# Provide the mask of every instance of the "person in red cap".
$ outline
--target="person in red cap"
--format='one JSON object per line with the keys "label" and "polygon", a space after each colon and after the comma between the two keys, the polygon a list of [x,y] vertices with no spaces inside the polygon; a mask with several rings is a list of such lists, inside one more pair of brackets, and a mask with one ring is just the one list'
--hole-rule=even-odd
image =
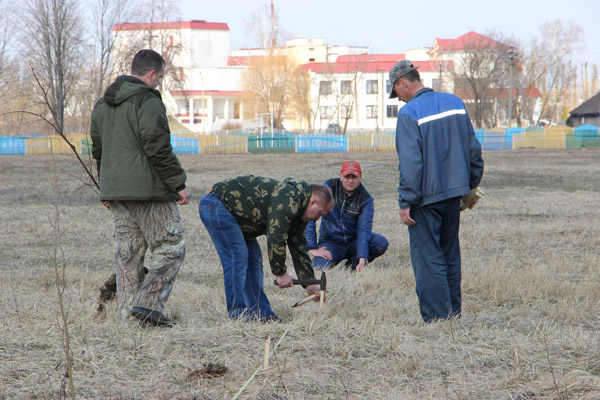
{"label": "person in red cap", "polygon": [[356,161],[345,161],[342,166],[339,178],[330,179],[324,182],[332,191],[335,203],[335,207],[329,213],[322,217],[317,242],[316,221],[309,222],[305,231],[309,253],[313,256],[312,265],[315,270],[326,270],[332,268],[343,260],[347,260],[346,266],[359,272],[363,271],[367,264],[385,253],[389,245],[388,241],[384,236],[372,231],[374,211],[374,202],[373,198],[361,182],[362,178],[362,170],[360,164]]}

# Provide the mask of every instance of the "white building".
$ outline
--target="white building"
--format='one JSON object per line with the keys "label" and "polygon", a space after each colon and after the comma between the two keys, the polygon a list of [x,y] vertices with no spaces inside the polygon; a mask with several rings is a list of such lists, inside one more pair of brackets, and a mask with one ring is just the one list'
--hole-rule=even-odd
{"label": "white building", "polygon": [[115,53],[131,57],[138,49],[149,46],[160,53],[169,61],[169,68],[175,69],[175,73],[164,83],[162,94],[169,113],[175,116],[177,120],[192,131],[206,133],[222,129],[223,125],[241,126],[241,122],[245,119],[241,73],[246,68],[242,66],[228,66],[230,40],[229,35],[229,27],[224,23],[209,22],[201,20],[158,23],[124,23],[115,25],[113,32],[115,36]]}
{"label": "white building", "polygon": [[[342,130],[378,130],[389,131],[395,129],[398,110],[404,103],[399,102],[397,98],[389,99],[389,93],[391,88],[389,80],[389,71],[398,61],[406,59],[404,54],[364,54],[339,56],[334,63],[310,63],[305,65],[305,69],[310,75],[312,100],[314,115],[313,126],[316,131],[327,130],[330,125],[335,126],[339,125]],[[419,72],[425,86],[431,87],[438,76],[438,72],[433,64],[428,61],[415,61],[411,59],[415,65],[419,67]]]}
{"label": "white building", "polygon": [[466,40],[472,37],[490,39],[472,32],[455,39],[437,39],[432,48],[412,49],[403,54],[368,54],[368,48],[351,46],[328,46],[322,38],[299,38],[288,40],[284,47],[273,49],[243,49],[230,52],[229,29],[226,23],[191,20],[193,21],[158,23],[126,23],[114,25],[116,59],[130,59],[137,50],[150,47],[161,53],[167,59],[171,73],[161,88],[169,113],[185,126],[195,132],[204,133],[218,132],[225,128],[236,129],[257,126],[259,119],[250,93],[244,93],[244,74],[254,58],[268,55],[285,56],[293,65],[301,65],[310,78],[311,120],[291,114],[284,124],[287,129],[305,129],[311,126],[314,131],[326,130],[331,125],[342,130],[395,130],[398,109],[404,104],[395,99],[389,99],[390,83],[388,78],[390,69],[400,60],[408,59],[417,65],[424,85],[439,90],[453,92],[452,80],[449,72],[465,47]]}
{"label": "white building", "polygon": [[[295,38],[286,41],[285,47],[277,48],[273,49],[273,55],[280,55],[285,56],[293,63],[297,65],[301,65],[313,62],[321,63],[326,62],[335,62],[338,56],[368,54],[368,47],[356,46],[328,46],[323,38]],[[231,56],[235,58],[265,56],[270,49],[243,49],[231,51]]]}

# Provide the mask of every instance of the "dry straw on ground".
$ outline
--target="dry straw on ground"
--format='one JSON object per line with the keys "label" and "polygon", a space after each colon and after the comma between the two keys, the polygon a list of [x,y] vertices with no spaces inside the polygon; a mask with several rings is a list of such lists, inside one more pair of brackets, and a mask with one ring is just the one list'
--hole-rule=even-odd
{"label": "dry straw on ground", "polygon": [[[91,189],[81,187],[80,168],[73,158],[62,156],[55,159],[61,173],[58,205],[64,230],[61,238],[66,256],[66,290],[64,294],[70,332],[76,397],[83,399],[231,399],[263,362],[265,336],[276,340],[288,329],[287,334],[270,361],[271,371],[255,375],[238,398],[242,399],[600,399],[600,301],[598,205],[600,201],[600,151],[541,151],[527,150],[485,153],[484,198],[474,210],[464,211],[461,229],[464,312],[462,320],[426,325],[419,318],[405,227],[400,225],[396,199],[397,174],[395,153],[306,154],[181,156],[193,195],[191,204],[180,208],[187,231],[187,257],[166,308],[167,314],[181,322],[173,329],[142,329],[134,323],[123,326],[114,322],[114,301],[108,301],[103,316],[97,317],[99,290],[112,272],[112,220]],[[295,309],[289,307],[306,294],[299,288],[280,290],[273,286],[269,267],[265,264],[265,287],[275,310],[286,322],[265,324],[230,321],[226,318],[222,278],[217,255],[196,213],[201,193],[215,181],[245,173],[318,182],[338,174],[340,164],[349,157],[362,162],[365,183],[376,199],[375,229],[390,238],[390,250],[361,274],[348,273],[339,267],[328,274],[329,295],[338,294],[320,313],[314,302]],[[50,157],[4,157],[0,157],[0,196],[0,399],[60,398],[64,386],[65,358],[61,345],[58,306],[49,250],[54,239],[49,220],[53,214],[54,192]],[[202,374],[207,365],[223,367],[222,374]]]}

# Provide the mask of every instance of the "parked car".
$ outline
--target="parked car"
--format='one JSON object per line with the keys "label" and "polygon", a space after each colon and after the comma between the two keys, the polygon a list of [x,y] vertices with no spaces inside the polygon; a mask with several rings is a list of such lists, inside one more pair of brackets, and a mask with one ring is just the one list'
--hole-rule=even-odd
{"label": "parked car", "polygon": [[342,130],[339,124],[329,124],[326,129],[325,132],[328,133],[333,133],[338,134],[342,132]]}
{"label": "parked car", "polygon": [[539,121],[536,126],[539,127],[548,127],[550,124],[548,120],[543,120],[543,119]]}

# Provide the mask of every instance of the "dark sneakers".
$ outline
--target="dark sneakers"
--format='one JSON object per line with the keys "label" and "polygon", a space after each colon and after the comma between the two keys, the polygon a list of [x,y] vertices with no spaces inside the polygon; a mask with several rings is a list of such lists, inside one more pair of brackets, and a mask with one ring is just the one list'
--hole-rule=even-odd
{"label": "dark sneakers", "polygon": [[171,327],[176,326],[177,322],[165,316],[162,312],[143,307],[135,306],[131,309],[131,315],[144,323],[152,325],[158,327]]}
{"label": "dark sneakers", "polygon": [[269,323],[274,322],[281,323],[283,322],[279,317],[275,315],[272,315],[268,317],[262,317],[257,320],[261,323]]}

